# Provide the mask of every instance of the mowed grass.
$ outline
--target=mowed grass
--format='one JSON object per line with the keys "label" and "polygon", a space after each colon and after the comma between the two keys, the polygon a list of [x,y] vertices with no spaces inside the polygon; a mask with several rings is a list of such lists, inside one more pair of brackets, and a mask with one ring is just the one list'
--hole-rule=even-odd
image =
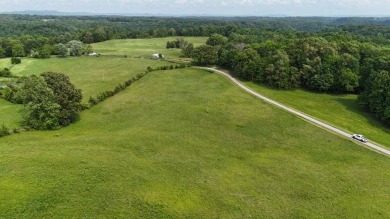
{"label": "mowed grass", "polygon": [[327,123],[347,131],[354,133],[359,133],[365,135],[370,141],[374,141],[390,149],[390,129],[363,109],[359,104],[357,99],[357,95],[336,95],[316,93],[303,90],[298,90],[290,91],[273,89],[260,85],[249,82],[244,83],[254,90],[266,96],[317,118]]}
{"label": "mowed grass", "polygon": [[165,58],[170,59],[174,58],[174,59],[178,58],[181,54],[181,49],[166,49],[166,42],[171,41],[182,38],[190,43],[193,43],[195,47],[205,44],[207,40],[207,37],[170,37],[166,38],[141,39],[114,40],[107,41],[100,43],[93,44],[94,51],[103,55],[126,55],[130,57],[149,57],[153,54],[160,53],[164,54]]}
{"label": "mowed grass", "polygon": [[79,122],[61,130],[50,132],[29,132],[0,139],[0,218],[224,218],[390,218],[389,158],[369,150],[314,126],[296,117],[263,102],[244,92],[219,75],[195,69],[186,69],[151,73],[120,94],[83,113]]}
{"label": "mowed grass", "polygon": [[165,65],[170,65],[170,63],[148,59],[136,58],[138,59],[119,57],[92,57],[58,58],[54,57],[49,59],[30,59],[28,58],[22,59],[22,64],[16,65],[12,68],[12,72],[14,75],[21,76],[38,75],[45,72],[51,71],[63,73],[69,76],[71,80],[76,86],[76,87],[81,89],[84,97],[84,101],[88,101],[89,96],[95,96],[102,92],[113,89],[117,85],[145,71],[148,66],[153,68]]}
{"label": "mowed grass", "polygon": [[9,68],[13,65],[11,65],[11,61],[10,58],[2,58],[4,59],[0,59],[0,68],[1,70],[5,68]]}
{"label": "mowed grass", "polygon": [[[19,76],[39,75],[40,73],[51,71],[64,73],[69,76],[73,84],[78,88],[82,90],[83,98],[83,102],[87,102],[90,96],[96,97],[99,93],[109,90],[113,90],[118,84],[130,79],[140,73],[144,72],[148,66],[155,67],[172,64],[167,62],[148,59],[137,59],[118,57],[94,57],[58,58],[54,57],[49,59],[34,59],[26,58],[22,59],[22,63],[18,65],[14,65],[11,70],[14,75]],[[7,127],[11,128],[20,126],[21,116],[19,112],[20,106],[14,105],[1,99],[0,104],[0,126],[3,122]],[[10,63],[10,59],[0,59],[0,66],[6,66]]]}
{"label": "mowed grass", "polygon": [[0,99],[0,125],[4,124],[5,125],[9,128],[16,128],[20,126],[21,118],[20,113],[19,115],[20,106],[8,102],[3,99]]}

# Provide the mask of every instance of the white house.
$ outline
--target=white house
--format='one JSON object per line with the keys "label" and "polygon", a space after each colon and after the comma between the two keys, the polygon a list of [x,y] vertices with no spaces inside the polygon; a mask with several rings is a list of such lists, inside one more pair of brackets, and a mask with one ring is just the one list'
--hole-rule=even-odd
{"label": "white house", "polygon": [[97,53],[93,52],[94,53],[90,53],[89,56],[97,56]]}

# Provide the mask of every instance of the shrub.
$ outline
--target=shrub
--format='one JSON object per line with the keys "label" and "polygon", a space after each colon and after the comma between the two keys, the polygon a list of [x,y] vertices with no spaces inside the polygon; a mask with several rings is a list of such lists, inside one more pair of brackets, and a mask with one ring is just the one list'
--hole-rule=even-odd
{"label": "shrub", "polygon": [[97,105],[98,104],[98,100],[95,98],[94,98],[91,96],[88,101],[88,102],[90,105],[91,106]]}
{"label": "shrub", "polygon": [[11,72],[8,68],[4,68],[3,70],[0,70],[0,77],[12,77],[12,73]]}
{"label": "shrub", "polygon": [[11,64],[21,64],[21,59],[16,57],[12,57],[14,58],[11,58]]}
{"label": "shrub", "polygon": [[8,128],[5,124],[2,124],[0,127],[0,137],[6,136],[11,134],[10,130]]}

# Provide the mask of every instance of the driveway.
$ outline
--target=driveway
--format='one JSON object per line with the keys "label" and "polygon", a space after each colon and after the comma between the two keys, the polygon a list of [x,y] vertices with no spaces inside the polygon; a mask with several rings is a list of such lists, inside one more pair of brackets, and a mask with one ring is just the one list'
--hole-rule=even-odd
{"label": "driveway", "polygon": [[[268,103],[278,107],[293,114],[321,127],[332,132],[350,139],[352,138],[352,134],[344,131],[318,120],[311,116],[303,113],[299,111],[268,98],[254,91],[246,86],[226,72],[214,68],[202,67],[194,67],[196,68],[215,72],[226,77],[232,81],[233,83],[237,85],[242,89],[256,97],[263,100]],[[380,153],[390,156],[390,151],[387,149],[373,143],[369,142],[365,143],[356,141],[353,141],[360,145],[373,150]]]}

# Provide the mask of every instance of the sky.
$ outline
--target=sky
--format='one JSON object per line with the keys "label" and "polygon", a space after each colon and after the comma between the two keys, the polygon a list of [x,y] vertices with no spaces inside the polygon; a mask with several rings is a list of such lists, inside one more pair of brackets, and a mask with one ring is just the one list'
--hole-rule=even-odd
{"label": "sky", "polygon": [[188,15],[204,15],[227,16],[390,16],[390,0],[0,0],[0,12],[5,12],[31,10],[54,10],[64,12],[86,12],[104,14],[116,14],[120,13],[129,14],[145,14]]}

